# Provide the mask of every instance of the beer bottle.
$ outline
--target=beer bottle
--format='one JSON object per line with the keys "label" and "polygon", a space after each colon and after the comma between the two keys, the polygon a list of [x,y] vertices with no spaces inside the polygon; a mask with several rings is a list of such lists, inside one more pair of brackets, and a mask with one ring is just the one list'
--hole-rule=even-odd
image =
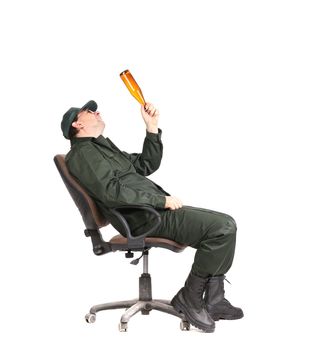
{"label": "beer bottle", "polygon": [[129,70],[126,70],[121,73],[120,72],[120,76],[123,81],[128,89],[132,95],[140,104],[145,105],[145,103],[146,103],[141,90],[137,83],[133,77]]}

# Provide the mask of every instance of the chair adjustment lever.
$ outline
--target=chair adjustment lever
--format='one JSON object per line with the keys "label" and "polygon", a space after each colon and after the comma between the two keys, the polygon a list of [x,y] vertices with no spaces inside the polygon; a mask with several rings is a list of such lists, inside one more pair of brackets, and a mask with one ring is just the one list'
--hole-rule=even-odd
{"label": "chair adjustment lever", "polygon": [[130,264],[136,265],[138,264],[140,259],[145,255],[148,255],[149,248],[145,248],[142,253],[140,257],[135,259],[130,262]]}

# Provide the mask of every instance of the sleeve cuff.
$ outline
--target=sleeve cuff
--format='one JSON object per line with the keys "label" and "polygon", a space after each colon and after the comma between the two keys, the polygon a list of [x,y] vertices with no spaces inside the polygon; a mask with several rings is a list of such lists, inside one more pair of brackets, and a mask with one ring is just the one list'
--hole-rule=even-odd
{"label": "sleeve cuff", "polygon": [[146,130],[146,137],[151,140],[153,141],[157,141],[161,142],[161,137],[162,131],[159,127],[158,129],[158,133],[151,133]]}
{"label": "sleeve cuff", "polygon": [[166,200],[165,196],[157,196],[156,199],[156,203],[155,207],[157,208],[164,209],[165,207]]}

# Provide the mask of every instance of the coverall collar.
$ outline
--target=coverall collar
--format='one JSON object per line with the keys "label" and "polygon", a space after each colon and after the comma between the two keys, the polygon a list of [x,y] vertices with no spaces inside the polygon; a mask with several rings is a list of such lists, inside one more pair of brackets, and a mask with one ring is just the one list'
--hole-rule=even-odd
{"label": "coverall collar", "polygon": [[73,137],[71,140],[71,146],[78,143],[90,141],[100,143],[102,143],[105,139],[103,135],[101,135],[96,138],[94,137]]}

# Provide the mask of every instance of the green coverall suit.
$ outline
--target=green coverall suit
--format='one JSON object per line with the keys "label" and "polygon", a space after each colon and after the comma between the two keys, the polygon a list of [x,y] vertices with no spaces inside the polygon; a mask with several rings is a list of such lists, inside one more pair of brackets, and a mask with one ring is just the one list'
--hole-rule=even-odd
{"label": "green coverall suit", "polygon": [[[66,164],[71,174],[83,185],[105,215],[109,215],[107,208],[112,208],[123,205],[149,205],[155,208],[160,213],[162,221],[156,232],[150,236],[164,237],[197,249],[192,268],[192,272],[201,277],[220,275],[225,274],[231,266],[234,256],[236,237],[236,224],[233,218],[225,214],[205,209],[186,206],[176,210],[165,209],[165,196],[170,195],[147,177],[159,168],[163,152],[163,146],[161,140],[161,129],[157,134],[146,132],[142,153],[129,154],[118,149],[109,138],[104,138],[102,135],[96,138],[90,137],[72,138],[71,143],[71,149],[66,158]],[[154,221],[152,214],[138,210],[128,210],[124,215],[131,228],[133,235],[138,235],[148,230]],[[112,218],[111,223],[122,234],[122,228],[118,222]]]}

